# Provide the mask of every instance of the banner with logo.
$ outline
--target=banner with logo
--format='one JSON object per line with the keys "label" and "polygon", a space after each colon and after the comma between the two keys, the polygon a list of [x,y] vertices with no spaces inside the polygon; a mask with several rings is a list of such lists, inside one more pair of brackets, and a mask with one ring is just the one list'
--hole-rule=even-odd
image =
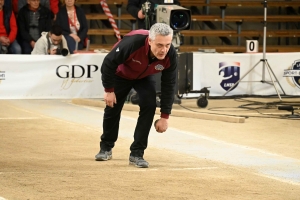
{"label": "banner with logo", "polygon": [[[0,99],[59,99],[82,98],[103,98],[104,91],[101,80],[100,68],[106,53],[93,54],[76,54],[65,57],[61,56],[37,55],[0,55]],[[226,96],[249,94],[247,95],[276,95],[276,88],[280,94],[283,94],[282,88],[287,95],[300,95],[300,53],[270,53],[266,54],[266,61],[262,61],[263,57],[262,53],[252,54],[223,54],[199,53],[195,52],[193,55],[193,90],[197,91],[205,87],[209,87],[210,96],[222,96],[227,92]],[[198,96],[194,92],[187,96]],[[273,86],[272,79],[275,81]]]}
{"label": "banner with logo", "polygon": [[106,54],[76,54],[65,57],[61,56],[37,55],[0,55],[0,99],[66,99],[82,97],[80,98],[102,98],[104,93],[101,81],[100,67]]}
{"label": "banner with logo", "polygon": [[194,53],[193,62],[193,90],[199,90],[204,87],[210,87],[210,96],[222,96],[226,94],[226,96],[247,94],[252,95],[277,95],[277,90],[279,94],[296,95],[300,95],[300,53],[270,53],[266,54],[266,60],[263,60],[263,54],[214,54]]}

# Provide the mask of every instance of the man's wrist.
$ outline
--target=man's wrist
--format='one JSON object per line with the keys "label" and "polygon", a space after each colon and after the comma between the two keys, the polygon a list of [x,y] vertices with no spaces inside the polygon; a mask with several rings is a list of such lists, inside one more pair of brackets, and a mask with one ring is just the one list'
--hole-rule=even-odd
{"label": "man's wrist", "polygon": [[169,119],[169,114],[163,113],[161,113],[160,117],[165,119]]}
{"label": "man's wrist", "polygon": [[111,93],[114,92],[114,88],[106,88],[103,90],[107,93]]}

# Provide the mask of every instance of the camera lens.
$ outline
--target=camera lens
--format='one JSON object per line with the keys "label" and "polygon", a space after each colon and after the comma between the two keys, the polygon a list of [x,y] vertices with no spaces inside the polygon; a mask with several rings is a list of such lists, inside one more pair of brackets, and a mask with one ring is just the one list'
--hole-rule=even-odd
{"label": "camera lens", "polygon": [[181,30],[188,29],[188,28],[190,24],[190,20],[189,13],[185,11],[179,10],[178,10],[171,13],[170,22],[171,28],[173,28],[175,30]]}

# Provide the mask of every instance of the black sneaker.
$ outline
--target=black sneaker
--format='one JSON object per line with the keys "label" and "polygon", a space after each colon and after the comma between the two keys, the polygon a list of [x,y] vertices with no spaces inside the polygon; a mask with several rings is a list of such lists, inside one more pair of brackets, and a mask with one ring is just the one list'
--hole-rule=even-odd
{"label": "black sneaker", "polygon": [[134,165],[139,168],[147,168],[149,167],[149,163],[142,158],[144,157],[135,157],[130,155],[129,159],[129,163],[130,165]]}
{"label": "black sneaker", "polygon": [[100,150],[100,152],[95,156],[95,160],[98,161],[106,161],[112,159],[112,151],[110,150],[111,151]]}

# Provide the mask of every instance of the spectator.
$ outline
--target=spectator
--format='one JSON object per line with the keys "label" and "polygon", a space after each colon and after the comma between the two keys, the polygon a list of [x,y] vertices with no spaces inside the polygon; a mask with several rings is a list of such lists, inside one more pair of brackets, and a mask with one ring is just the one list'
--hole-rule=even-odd
{"label": "spectator", "polygon": [[21,48],[17,41],[16,40],[17,30],[17,26],[15,17],[13,11],[12,13],[11,5],[7,6],[5,4],[6,0],[0,0],[0,53],[3,54],[9,53],[14,54],[21,54]]}
{"label": "spectator", "polygon": [[53,25],[50,31],[51,32],[42,32],[42,36],[38,39],[33,50],[30,54],[41,55],[64,55],[64,56],[69,54],[69,52],[66,40],[62,34],[62,29],[61,27],[57,25]]}
{"label": "spectator", "polygon": [[40,1],[38,0],[27,0],[28,4],[22,7],[19,12],[17,20],[19,29],[19,37],[22,49],[22,53],[25,54],[31,54],[32,51],[34,47],[35,43],[40,37],[42,32],[46,32],[50,31],[51,27],[51,11],[47,8],[43,6],[40,5]]}
{"label": "spectator", "polygon": [[[142,5],[148,0],[128,0],[127,9],[128,13],[132,15],[133,17],[137,19],[139,29],[149,29],[153,23],[156,23],[150,19],[150,22],[145,23],[145,14],[142,10]],[[150,7],[151,12],[150,13],[154,11],[154,8],[156,4],[160,4],[161,0],[149,0],[149,1],[151,4],[151,9]],[[180,5],[179,1],[177,0],[173,0],[174,4],[179,5]],[[149,16],[148,14],[149,18],[151,18],[154,16]]]}
{"label": "spectator", "polygon": [[63,34],[65,37],[71,54],[73,53],[76,48],[76,41],[78,44],[78,50],[79,50],[83,49],[84,45],[84,43],[87,37],[87,33],[88,29],[86,17],[84,11],[79,7],[75,5],[75,0],[64,0],[63,3],[64,5],[60,9],[58,13],[56,18],[55,23],[56,24],[61,26],[63,30]]}
{"label": "spectator", "polygon": [[[54,19],[55,20],[56,15],[59,9],[59,0],[40,0],[40,5],[44,6],[45,7],[46,7],[52,11]],[[13,7],[15,14],[17,14],[19,10],[27,4],[27,0],[12,0],[13,2]]]}

